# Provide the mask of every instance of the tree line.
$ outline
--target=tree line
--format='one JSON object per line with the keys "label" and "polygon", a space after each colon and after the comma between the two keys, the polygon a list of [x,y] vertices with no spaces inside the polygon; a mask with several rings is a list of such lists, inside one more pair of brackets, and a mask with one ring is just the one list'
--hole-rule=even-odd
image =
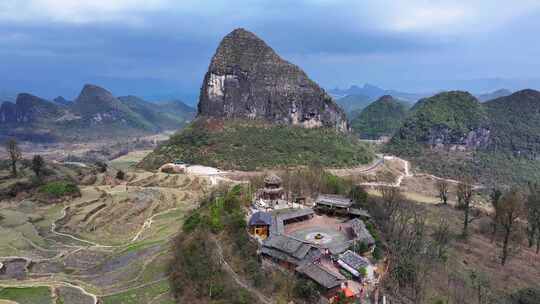
{"label": "tree line", "polygon": [[[496,242],[501,250],[499,257],[501,265],[505,265],[512,256],[519,252],[523,239],[527,238],[529,248],[536,245],[536,254],[540,253],[540,184],[530,183],[524,187],[512,187],[508,188],[496,187],[490,190],[488,201],[491,210],[488,210],[491,228],[491,242]],[[463,178],[456,184],[456,207],[464,212],[463,220],[462,237],[466,239],[470,233],[469,223],[479,218],[480,211],[476,209],[475,192],[480,189],[474,186],[471,178]],[[436,185],[441,204],[447,205],[450,196],[449,192],[450,186],[447,180],[437,180]]]}

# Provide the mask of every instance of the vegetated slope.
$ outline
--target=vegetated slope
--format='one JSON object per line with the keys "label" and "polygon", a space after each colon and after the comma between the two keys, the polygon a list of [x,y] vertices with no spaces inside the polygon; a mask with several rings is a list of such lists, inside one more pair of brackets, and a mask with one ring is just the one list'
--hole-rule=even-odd
{"label": "vegetated slope", "polygon": [[180,119],[184,122],[188,122],[192,120],[196,115],[197,109],[188,105],[180,100],[169,100],[153,104],[153,106],[157,106],[159,110],[162,114],[166,115],[174,119]]}
{"label": "vegetated slope", "polygon": [[161,104],[154,104],[146,101],[138,97],[129,95],[117,98],[128,107],[132,111],[138,114],[156,128],[162,130],[175,130],[189,122],[195,116],[195,109],[188,107],[180,101],[173,101]]}
{"label": "vegetated slope", "polygon": [[341,133],[329,128],[318,128],[310,129],[265,123],[256,121],[206,119],[200,118],[193,123],[170,138],[167,143],[159,147],[141,162],[140,166],[149,169],[156,169],[165,163],[178,159],[191,163],[213,166],[225,169],[254,170],[260,168],[271,168],[281,166],[316,165],[331,167],[353,166],[370,162],[374,156],[373,151],[366,145],[361,143],[350,135]]}
{"label": "vegetated slope", "polygon": [[482,104],[466,92],[446,92],[421,101],[413,108],[411,115],[385,148],[387,152],[407,157],[422,169],[442,176],[457,177],[468,174],[486,183],[503,183],[507,184],[524,183],[540,179],[540,162],[536,159],[540,148],[540,92],[532,90],[525,90]]}
{"label": "vegetated slope", "polygon": [[460,147],[467,149],[474,149],[487,143],[489,132],[487,128],[489,122],[486,110],[472,95],[466,92],[454,91],[437,94],[432,97],[420,100],[411,110],[411,114],[405,121],[403,125],[394,136],[391,141],[388,149],[401,155],[418,154],[423,144],[433,148],[449,146],[453,149]]}
{"label": "vegetated slope", "polygon": [[198,115],[217,118],[224,118],[255,119],[275,123],[300,126],[309,128],[316,127],[326,127],[345,132],[348,130],[348,122],[345,113],[321,87],[307,76],[299,67],[284,60],[269,46],[262,40],[254,34],[243,29],[236,29],[223,38],[212,59],[202,84],[198,109]]}
{"label": "vegetated slope", "polygon": [[352,95],[348,95],[344,97],[340,98],[336,100],[337,104],[341,106],[345,111],[350,119],[354,118],[361,111],[373,102],[373,99],[365,95],[356,94]]}
{"label": "vegetated slope", "polygon": [[351,128],[363,138],[372,139],[377,139],[383,136],[390,136],[400,128],[408,113],[408,109],[406,105],[394,99],[392,96],[387,95],[382,97],[362,110],[358,116],[351,121]]}
{"label": "vegetated slope", "polygon": [[540,150],[540,92],[533,90],[523,90],[506,97],[502,97],[485,103],[486,108],[489,113],[492,137],[490,146],[491,150],[497,151],[508,152],[517,156],[523,156],[532,159],[536,159]]}

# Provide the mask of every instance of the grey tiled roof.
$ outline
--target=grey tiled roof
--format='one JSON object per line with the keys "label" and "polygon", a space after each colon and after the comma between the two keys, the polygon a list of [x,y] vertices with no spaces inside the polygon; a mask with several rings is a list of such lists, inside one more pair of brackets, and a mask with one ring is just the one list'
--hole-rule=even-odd
{"label": "grey tiled roof", "polygon": [[360,208],[350,208],[349,213],[349,214],[363,217],[368,218],[370,218],[371,217],[369,213],[365,210]]}
{"label": "grey tiled roof", "polygon": [[264,182],[268,184],[274,184],[278,185],[282,183],[282,179],[278,176],[275,174],[271,174],[266,177],[265,176]]}
{"label": "grey tiled roof", "polygon": [[305,275],[324,287],[328,289],[337,287],[341,285],[345,280],[345,279],[334,274],[325,269],[321,265],[310,263],[296,268],[297,271]]}
{"label": "grey tiled roof", "polygon": [[373,237],[367,229],[363,221],[357,218],[350,220],[349,222],[355,235],[355,239],[358,241],[366,243],[367,245],[371,245],[375,244],[375,241]]}
{"label": "grey tiled roof", "polygon": [[357,254],[350,250],[348,250],[339,256],[339,259],[346,264],[352,268],[356,270],[360,269],[360,268],[369,266],[370,265],[369,261],[365,258]]}
{"label": "grey tiled roof", "polygon": [[316,200],[316,204],[320,204],[337,207],[342,208],[348,208],[352,206],[352,201],[344,196],[336,195],[334,195],[322,194],[318,196]]}
{"label": "grey tiled roof", "polygon": [[249,226],[260,225],[271,225],[272,223],[272,215],[266,212],[255,212],[251,217],[249,221]]}
{"label": "grey tiled roof", "polygon": [[288,211],[281,210],[277,211],[275,215],[272,216],[272,220],[271,233],[274,234],[284,234],[284,221],[315,214],[313,210],[309,208],[305,208],[303,209],[296,209]]}
{"label": "grey tiled roof", "polygon": [[306,262],[310,262],[321,255],[321,253],[319,249],[311,245],[283,235],[272,235],[264,241],[261,250],[262,253],[278,259],[286,261],[298,265],[305,264]]}

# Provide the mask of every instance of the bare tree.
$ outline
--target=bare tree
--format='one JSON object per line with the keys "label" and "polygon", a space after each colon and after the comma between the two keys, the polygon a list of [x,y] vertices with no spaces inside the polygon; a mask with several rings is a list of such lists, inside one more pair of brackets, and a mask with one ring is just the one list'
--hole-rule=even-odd
{"label": "bare tree", "polygon": [[523,195],[518,189],[512,189],[502,197],[500,207],[499,221],[501,226],[503,229],[503,235],[501,259],[501,265],[505,265],[510,253],[510,248],[512,241],[515,241],[519,248],[519,239],[516,233],[515,239],[511,239],[513,233],[518,232],[519,225],[518,220],[520,217],[524,215],[524,202],[525,200]]}
{"label": "bare tree", "polygon": [[442,179],[438,180],[437,180],[436,184],[437,192],[438,190],[438,195],[440,199],[443,204],[447,205],[448,201],[449,189],[449,185],[447,181]]}
{"label": "bare tree", "polygon": [[490,296],[490,282],[488,277],[486,274],[472,270],[469,275],[470,280],[473,288],[476,295],[478,304],[483,304],[492,303]]}
{"label": "bare tree", "polygon": [[399,286],[400,292],[407,292],[413,303],[424,303],[428,282],[428,278],[439,260],[437,257],[437,250],[428,237],[426,221],[425,217],[413,208],[400,208],[397,212],[402,219],[396,223],[396,231],[401,231],[401,233],[395,235],[389,242],[390,250],[389,262],[390,268],[389,267],[390,280]]}
{"label": "bare tree", "polygon": [[5,145],[7,153],[8,153],[10,159],[11,165],[12,176],[17,176],[17,166],[16,168],[17,163],[22,157],[22,156],[21,152],[18,146],[18,141],[17,143],[16,139],[12,138],[7,141]]}
{"label": "bare tree", "polygon": [[473,189],[472,182],[470,178],[465,178],[457,185],[457,192],[458,204],[464,211],[463,237],[464,235],[465,239],[468,235],[468,229],[469,223],[473,220],[470,217],[470,211],[472,203]]}
{"label": "bare tree", "polygon": [[403,196],[400,189],[396,187],[381,186],[376,189],[382,195],[382,209],[383,221],[388,228],[388,233],[393,233],[398,214],[398,209],[402,208]]}
{"label": "bare tree", "polygon": [[502,196],[502,191],[496,188],[494,188],[490,194],[490,203],[493,208],[492,219],[492,230],[491,241],[493,242],[495,239],[498,228],[500,210],[499,212],[500,205],[500,201]]}
{"label": "bare tree", "polygon": [[446,253],[451,240],[451,233],[449,224],[447,219],[441,218],[439,223],[436,228],[432,236],[434,241],[434,244],[436,248],[438,258],[442,260],[446,259]]}
{"label": "bare tree", "polygon": [[527,226],[527,236],[529,244],[529,247],[532,247],[536,241],[536,253],[538,254],[540,251],[540,185],[531,185],[529,194],[527,198],[526,204],[527,218],[528,223]]}
{"label": "bare tree", "polygon": [[42,156],[40,155],[35,155],[32,160],[32,165],[31,167],[34,172],[36,176],[36,177],[40,178],[44,168],[45,164],[45,162]]}

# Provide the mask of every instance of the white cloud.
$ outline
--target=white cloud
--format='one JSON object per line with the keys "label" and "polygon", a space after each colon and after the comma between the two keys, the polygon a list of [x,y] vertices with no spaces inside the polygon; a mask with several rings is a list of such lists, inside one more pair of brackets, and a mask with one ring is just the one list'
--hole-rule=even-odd
{"label": "white cloud", "polygon": [[352,8],[372,26],[379,29],[397,32],[408,32],[450,34],[457,33],[487,31],[503,26],[513,19],[540,9],[540,1],[534,0],[509,1],[505,0],[442,0],[438,1],[420,0],[397,1],[393,0],[370,0],[366,2],[357,2]]}
{"label": "white cloud", "polygon": [[141,15],[147,12],[158,11],[165,9],[170,4],[168,0],[1,0],[0,7],[0,20],[16,22],[41,22],[45,21],[52,22],[78,23],[107,22],[113,21],[130,23],[140,21]]}
{"label": "white cloud", "polygon": [[[212,18],[213,22],[226,24],[250,20],[255,23],[262,19],[286,17],[292,19],[303,14],[307,11],[313,11],[317,13],[313,18],[321,18],[325,22],[340,23],[353,31],[380,30],[380,31],[412,33],[456,34],[491,30],[503,26],[513,19],[540,9],[540,0],[530,0],[511,1],[503,0],[349,0],[300,0],[293,2],[281,0],[252,1],[248,0],[90,0],[0,0],[0,21],[19,22],[43,22],[76,23],[111,22],[126,24],[152,24],[150,13],[161,13],[180,18],[184,16],[195,16]],[[325,19],[324,12],[331,16],[330,20]]]}

